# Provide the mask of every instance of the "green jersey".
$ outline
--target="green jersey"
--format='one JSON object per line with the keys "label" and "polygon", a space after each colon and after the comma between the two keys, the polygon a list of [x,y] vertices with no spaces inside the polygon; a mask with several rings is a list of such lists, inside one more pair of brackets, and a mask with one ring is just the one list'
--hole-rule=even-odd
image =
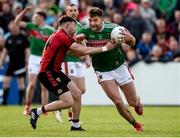
{"label": "green jersey", "polygon": [[[81,62],[80,58],[79,57],[75,57],[71,55],[67,54],[69,55],[66,55],[65,60],[65,62]],[[77,21],[76,24],[76,32],[82,27],[80,23]]]}
{"label": "green jersey", "polygon": [[[92,65],[96,72],[97,71],[105,72],[107,71],[111,71],[117,68],[125,62],[125,58],[119,46],[118,46],[113,49],[112,50],[101,53],[96,54],[92,55]],[[110,35],[111,32],[113,28],[114,28],[118,25],[112,23],[104,22],[103,27],[103,29],[99,32],[93,32],[89,26],[85,26],[80,29],[77,33],[77,34],[81,34],[83,33],[85,35],[88,42],[88,46],[95,47],[102,47],[108,42],[111,40]]]}
{"label": "green jersey", "polygon": [[51,27],[47,25],[43,26],[44,27],[39,27],[38,25],[31,23],[27,23],[26,28],[27,28],[29,33],[30,49],[32,55],[41,56],[42,54],[42,52],[44,48],[46,41],[51,34],[53,33],[54,29]]}

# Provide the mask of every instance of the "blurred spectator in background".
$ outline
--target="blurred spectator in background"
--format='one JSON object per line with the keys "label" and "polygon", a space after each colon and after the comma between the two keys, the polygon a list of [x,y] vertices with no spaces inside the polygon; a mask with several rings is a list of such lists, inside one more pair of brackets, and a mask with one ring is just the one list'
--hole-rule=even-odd
{"label": "blurred spectator in background", "polygon": [[71,4],[75,4],[75,5],[79,6],[79,0],[60,0],[59,3],[59,7],[61,7],[64,11],[66,7]]}
{"label": "blurred spectator in background", "polygon": [[137,52],[141,57],[141,59],[145,59],[147,55],[148,56],[149,55],[154,45],[153,41],[152,40],[152,34],[149,32],[144,32],[142,35],[142,39],[141,40],[137,45]]}
{"label": "blurred spectator in background", "polygon": [[159,62],[165,62],[169,61],[169,57],[165,56],[162,51],[161,47],[160,47],[157,45],[155,45],[152,50],[150,54],[146,57],[145,61],[146,63]]}
{"label": "blurred spectator in background", "polygon": [[135,9],[131,12],[131,13],[130,17],[125,20],[125,24],[124,25],[133,35],[136,39],[138,41],[136,42],[137,44],[139,39],[140,41],[142,34],[146,31],[148,31],[147,24],[145,20],[146,19],[143,19],[140,12],[139,7]]}
{"label": "blurred spectator in background", "polygon": [[172,37],[171,38],[169,44],[169,49],[171,49],[167,52],[166,53],[167,57],[168,55],[169,57],[172,61],[180,62],[180,47],[176,39]]}
{"label": "blurred spectator in background", "polygon": [[121,14],[119,12],[115,12],[113,15],[112,20],[112,22],[117,24],[123,26],[123,22],[124,24],[123,19],[123,18]]}
{"label": "blurred spectator in background", "polygon": [[174,35],[178,41],[179,43],[180,41],[180,10],[176,10],[174,14],[175,18],[175,21],[174,19],[168,27],[168,31],[172,34],[170,35]]}
{"label": "blurred spectator in background", "polygon": [[150,1],[151,0],[141,0],[140,12],[141,12],[142,17],[146,20],[148,29],[152,34],[155,30],[155,26],[156,18],[155,10],[151,8]]}
{"label": "blurred spectator in background", "polygon": [[2,52],[5,42],[5,41],[2,34],[0,34],[0,58],[2,53]]}
{"label": "blurred spectator in background", "polygon": [[79,7],[79,12],[78,19],[81,24],[84,25],[88,24],[88,11],[90,6],[88,6],[86,1],[84,0],[80,0]]}
{"label": "blurred spectator in background", "polygon": [[157,43],[157,36],[160,35],[164,35],[166,41],[167,39],[168,41],[169,36],[168,29],[167,31],[166,23],[165,19],[161,18],[162,19],[157,19],[156,22],[156,29],[154,33],[153,34],[152,40],[156,43]]}
{"label": "blurred spectator in background", "polygon": [[177,1],[180,1],[178,0],[156,0],[156,8],[157,14],[159,18],[165,18],[168,22],[170,20],[171,16],[173,16],[174,9],[176,8]]}
{"label": "blurred spectator in background", "polygon": [[157,37],[157,43],[156,43],[160,48],[161,46],[162,52],[164,55],[168,50],[169,52],[168,41],[167,42],[166,38],[165,34],[159,34],[155,37]]}
{"label": "blurred spectator in background", "polygon": [[3,3],[2,4],[2,11],[0,13],[0,26],[4,29],[4,33],[7,33],[8,31],[8,25],[10,21],[14,19],[14,15],[13,15],[11,7],[9,3],[5,2]]}
{"label": "blurred spectator in background", "polygon": [[3,92],[4,90],[3,99],[3,105],[7,105],[7,101],[9,93],[10,85],[11,80],[14,75],[17,76],[19,92],[19,105],[21,105],[25,92],[25,82],[26,68],[26,64],[28,59],[29,53],[29,45],[27,37],[20,32],[20,28],[15,24],[12,22],[10,22],[9,26],[10,34],[7,39],[2,53],[0,59],[0,66],[4,65],[3,64],[3,62],[6,57],[6,55],[9,55],[9,61],[8,68],[3,79]]}

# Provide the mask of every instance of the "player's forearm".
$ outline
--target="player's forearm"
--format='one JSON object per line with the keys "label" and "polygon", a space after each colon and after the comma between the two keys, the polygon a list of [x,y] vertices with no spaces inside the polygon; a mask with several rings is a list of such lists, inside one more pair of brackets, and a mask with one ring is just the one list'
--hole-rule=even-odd
{"label": "player's forearm", "polygon": [[129,41],[126,41],[126,45],[127,44],[132,47],[135,46],[136,40],[133,36]]}
{"label": "player's forearm", "polygon": [[25,9],[17,15],[14,21],[14,23],[18,25],[20,21],[21,21],[23,17],[26,13],[26,10]]}

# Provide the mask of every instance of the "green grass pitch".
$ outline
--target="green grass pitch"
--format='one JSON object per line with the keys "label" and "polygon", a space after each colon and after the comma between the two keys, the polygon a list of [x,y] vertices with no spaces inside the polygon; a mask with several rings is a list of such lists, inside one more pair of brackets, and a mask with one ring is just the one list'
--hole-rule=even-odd
{"label": "green grass pitch", "polygon": [[27,137],[176,137],[180,137],[180,107],[144,107],[144,115],[141,117],[136,115],[132,108],[129,108],[137,120],[143,123],[144,132],[140,133],[137,133],[132,126],[121,117],[116,110],[115,106],[82,106],[81,119],[83,123],[82,126],[87,130],[84,132],[69,132],[70,124],[67,118],[67,110],[62,111],[63,123],[57,123],[53,113],[49,113],[47,116],[43,115],[39,118],[36,131],[30,127],[29,121],[29,117],[22,116],[23,106],[0,106],[0,137],[22,137],[26,136]]}

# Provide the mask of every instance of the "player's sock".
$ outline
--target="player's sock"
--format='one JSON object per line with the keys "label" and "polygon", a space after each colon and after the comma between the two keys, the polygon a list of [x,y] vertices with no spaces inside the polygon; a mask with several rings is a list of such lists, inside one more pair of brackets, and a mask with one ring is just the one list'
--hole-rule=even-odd
{"label": "player's sock", "polygon": [[45,111],[44,107],[45,106],[41,106],[43,107],[37,108],[37,114],[40,115],[47,112]]}
{"label": "player's sock", "polygon": [[4,88],[3,92],[4,91],[3,97],[3,101],[2,104],[5,105],[7,105],[8,96],[9,92],[9,88]]}
{"label": "player's sock", "polygon": [[19,92],[19,105],[22,105],[23,98],[25,93],[25,89],[20,89]]}
{"label": "player's sock", "polygon": [[56,120],[58,120],[56,121],[61,123],[62,121],[61,114],[61,110],[57,110],[59,111],[54,111]]}
{"label": "player's sock", "polygon": [[79,128],[80,126],[79,119],[72,119],[72,126],[76,128]]}
{"label": "player's sock", "polygon": [[133,126],[137,123],[135,119],[133,118],[130,122]]}

